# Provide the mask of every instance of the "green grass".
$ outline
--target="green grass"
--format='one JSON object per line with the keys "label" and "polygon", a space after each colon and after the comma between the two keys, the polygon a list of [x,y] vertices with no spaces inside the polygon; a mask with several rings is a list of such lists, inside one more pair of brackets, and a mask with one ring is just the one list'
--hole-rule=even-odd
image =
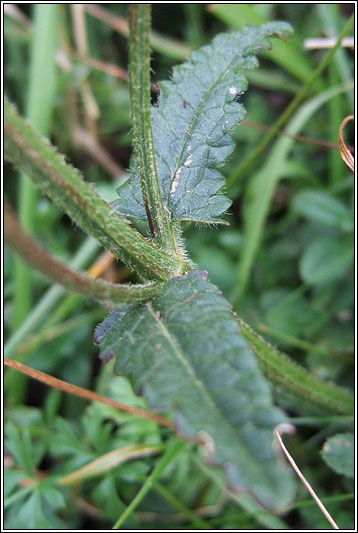
{"label": "green grass", "polygon": [[[25,98],[26,104],[25,114],[36,129],[44,135],[49,135],[51,121],[54,109],[54,104],[57,68],[54,59],[57,44],[58,22],[58,5],[47,5],[43,8],[34,5],[34,25],[30,51],[30,63],[28,87]],[[27,315],[32,304],[32,293],[31,274],[27,266],[23,264],[20,260],[16,259],[15,264],[15,284],[14,305],[12,313],[12,324],[13,330],[17,329]],[[20,180],[20,185],[18,195],[18,203],[19,217],[23,227],[31,234],[34,230],[37,207],[37,189],[27,176],[22,174]]]}
{"label": "green grass", "polygon": [[[57,44],[58,12],[58,5],[46,5],[42,10],[40,6],[34,5],[34,26],[30,52],[30,63],[28,87],[25,98],[26,106],[25,114],[37,130],[45,135],[49,134],[51,121],[54,108],[54,101],[56,81],[56,64],[54,60],[54,56]],[[12,330],[16,331],[30,312],[33,300],[32,275],[29,268],[21,259],[16,257],[14,268],[14,292],[12,314]],[[22,225],[30,233],[34,232],[36,221],[37,201],[38,195],[37,190],[32,181],[26,175],[21,173],[17,201],[20,221]],[[11,394],[13,401],[21,402],[24,398],[24,379],[18,376],[18,384]],[[44,75],[47,79],[44,84]]]}
{"label": "green grass", "polygon": [[[243,99],[248,120],[275,130],[269,134],[242,124],[235,132],[237,147],[223,170],[233,204],[226,219],[231,226],[214,229],[187,225],[184,234],[192,259],[230,299],[238,315],[269,342],[320,378],[353,391],[354,293],[352,252],[354,180],[336,148],[328,148],[323,142],[337,143],[338,124],[353,111],[353,51],[304,50],[304,39],[352,34],[349,4],[221,4],[210,12],[204,4],[153,4],[153,81],[169,78],[171,65],[186,59],[189,50],[209,42],[216,33],[237,28],[240,24],[283,19],[291,23],[296,33],[291,43],[276,43],[273,52],[262,55],[258,72],[248,74],[249,88]],[[189,443],[181,449],[169,429],[112,408],[55,392],[10,370],[5,377],[5,423],[8,464],[6,471],[6,527],[10,529],[108,529],[114,526],[138,529],[325,529],[328,525],[300,486],[293,505],[278,516],[262,510],[248,494],[234,495],[224,487],[221,473],[203,466],[197,445]],[[131,151],[128,86],[125,81],[85,65],[75,53],[75,35],[69,5],[18,5],[24,19],[5,13],[5,91],[40,133],[46,134],[97,189],[115,199],[116,179],[98,161],[92,148],[73,142],[75,127],[90,128],[97,141],[123,168],[127,168]],[[26,267],[6,248],[5,279],[5,356],[132,406],[145,407],[143,400],[135,396],[126,378],[114,376],[111,362],[101,367],[92,338],[94,328],[108,310],[99,309],[96,303],[67,292]],[[292,366],[282,367],[281,355],[265,346],[272,358],[274,397],[296,427],[296,434],[285,438],[286,445],[342,530],[354,528],[353,483],[329,468],[319,454],[327,437],[353,430],[352,418],[332,412],[287,392],[281,383]],[[23,224],[54,255],[83,270],[100,254],[100,247],[34,189],[30,181],[5,164],[5,192]],[[74,488],[60,486],[57,480],[110,451],[140,442],[163,448],[162,454],[133,459],[93,479],[84,480]],[[127,70],[127,38],[89,12],[84,17],[88,46],[87,55]],[[137,281],[118,260],[106,271],[111,280]],[[102,9],[126,20],[126,4],[99,4]],[[295,139],[296,134],[322,141],[321,147]],[[353,145],[352,128],[346,126],[346,142]],[[91,101],[101,112],[98,118],[91,116]],[[61,48],[59,64],[54,59],[54,50]],[[278,136],[279,129],[291,136]]]}

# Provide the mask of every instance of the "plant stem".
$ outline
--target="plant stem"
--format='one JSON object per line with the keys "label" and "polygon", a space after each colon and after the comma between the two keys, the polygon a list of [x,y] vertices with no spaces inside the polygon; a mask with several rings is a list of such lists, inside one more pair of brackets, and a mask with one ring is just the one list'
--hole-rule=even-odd
{"label": "plant stem", "polygon": [[[34,27],[32,35],[30,69],[26,105],[26,115],[38,131],[46,135],[49,131],[53,107],[56,79],[56,69],[55,54],[57,38],[58,10],[58,4],[34,5]],[[17,329],[26,317],[31,309],[32,291],[31,274],[28,268],[20,258],[16,258],[14,268],[14,294],[12,304],[11,323],[13,331]],[[34,228],[36,214],[37,192],[35,187],[26,174],[21,173],[19,186],[18,209],[21,225],[31,234]],[[44,83],[44,73],[46,77],[46,83]],[[17,390],[21,390],[20,383]]]}
{"label": "plant stem", "polygon": [[150,243],[117,214],[94,190],[80,175],[74,168],[66,164],[64,158],[55,151],[52,146],[48,143],[23,120],[6,97],[4,107],[5,151],[14,164],[26,171],[43,193],[47,195],[77,223],[84,231],[98,239],[101,244],[129,267],[148,279],[157,279],[165,281],[181,272],[182,266],[178,259],[167,254]]}
{"label": "plant stem", "polygon": [[130,516],[141,502],[165,470],[169,464],[183,448],[185,444],[185,442],[174,439],[168,446],[163,456],[161,457],[153,471],[147,479],[142,487],[135,497],[118,519],[112,528],[113,529],[119,529],[122,525]]}
{"label": "plant stem", "polygon": [[129,69],[130,83],[131,112],[133,128],[133,146],[143,199],[149,225],[153,237],[160,246],[169,253],[175,251],[175,239],[169,216],[164,207],[156,168],[151,119],[150,66],[150,47],[149,40],[151,21],[151,4],[131,4],[130,11]]}
{"label": "plant stem", "polygon": [[286,457],[288,461],[300,480],[316,503],[320,510],[323,514],[327,520],[334,529],[340,529],[336,523],[323,504],[299,468],[291,455],[284,444],[281,436],[277,430],[275,430],[275,434],[280,446]]}
{"label": "plant stem", "polygon": [[324,70],[330,63],[335,53],[339,48],[342,41],[347,34],[351,31],[354,26],[354,13],[352,15],[344,27],[339,36],[336,43],[324,57],[293,100],[281,115],[270,130],[261,141],[256,148],[231,176],[227,183],[227,187],[232,187],[242,176],[246,174],[251,165],[257,160],[259,156],[277,132],[288,119],[306,95],[309,90],[314,84]]}
{"label": "plant stem", "polygon": [[94,392],[72,384],[54,377],[43,372],[34,369],[17,361],[10,359],[4,358],[4,364],[25,374],[47,385],[78,397],[104,404],[134,415],[140,418],[151,420],[157,423],[168,427],[174,430],[174,425],[170,420],[140,408],[124,404],[116,401]]}
{"label": "plant stem", "polygon": [[[8,340],[4,347],[4,355],[8,357],[13,355],[19,345],[28,334],[41,324],[46,317],[52,323],[53,314],[51,312],[65,291],[61,286],[57,285],[52,287],[45,293],[20,327]],[[73,267],[78,268],[84,267],[97,250],[99,246],[97,242],[89,236],[84,242],[69,264]],[[56,314],[61,308],[57,307]],[[72,294],[69,298],[76,296]]]}
{"label": "plant stem", "polygon": [[319,353],[326,356],[326,357],[338,359],[344,359],[345,362],[349,363],[354,364],[354,359],[353,355],[347,352],[341,351],[337,351],[330,349],[324,345],[316,344],[300,339],[292,335],[290,335],[276,329],[269,327],[265,324],[261,324],[257,327],[263,333],[279,340],[290,345],[291,347],[295,347],[309,353]]}
{"label": "plant stem", "polygon": [[100,279],[97,280],[86,274],[78,272],[70,268],[64,263],[57,260],[33,239],[24,233],[10,206],[5,200],[4,211],[4,229],[5,241],[28,263],[53,280],[68,289],[79,293],[87,297],[116,304],[121,303],[137,303],[150,298],[157,292],[158,285],[149,284],[145,285],[117,285]]}
{"label": "plant stem", "polygon": [[258,358],[259,365],[264,374],[274,385],[278,386],[287,393],[295,396],[306,402],[313,408],[315,407],[327,413],[349,415],[354,414],[354,397],[349,391],[345,389],[328,382],[321,381],[312,374],[285,355],[276,350],[273,346],[266,342],[242,320],[238,319],[240,325],[241,333],[248,343],[250,348]]}

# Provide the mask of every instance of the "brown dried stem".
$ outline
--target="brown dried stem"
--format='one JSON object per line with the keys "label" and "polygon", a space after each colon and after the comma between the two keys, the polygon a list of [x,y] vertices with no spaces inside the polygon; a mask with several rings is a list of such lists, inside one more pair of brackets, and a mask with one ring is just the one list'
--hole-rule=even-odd
{"label": "brown dried stem", "polygon": [[161,425],[174,429],[174,424],[169,420],[165,418],[146,411],[142,409],[124,404],[116,401],[94,392],[69,383],[49,375],[45,373],[31,368],[12,359],[4,358],[4,364],[21,372],[47,385],[58,389],[62,391],[87,400],[101,403],[134,415],[140,418],[151,420]]}
{"label": "brown dried stem", "polygon": [[96,280],[84,273],[77,272],[55,258],[32,238],[23,231],[10,205],[5,200],[4,211],[4,232],[5,240],[9,246],[19,254],[25,261],[51,279],[69,289],[89,297],[102,301],[117,303],[127,302],[134,303],[135,301],[140,302],[153,296],[155,292],[155,286],[151,284],[143,286],[144,285],[118,285],[102,280]]}
{"label": "brown dried stem", "polygon": [[[275,431],[275,435],[282,450],[289,462],[295,472],[316,503],[319,508],[330,524],[334,529],[339,529],[338,525],[335,522],[311,486],[301,472],[299,468],[285,446],[279,432],[280,426],[278,427]],[[282,431],[291,432],[291,426],[288,426],[288,428],[284,427],[280,427]],[[287,426],[284,424],[280,425],[282,426]]]}

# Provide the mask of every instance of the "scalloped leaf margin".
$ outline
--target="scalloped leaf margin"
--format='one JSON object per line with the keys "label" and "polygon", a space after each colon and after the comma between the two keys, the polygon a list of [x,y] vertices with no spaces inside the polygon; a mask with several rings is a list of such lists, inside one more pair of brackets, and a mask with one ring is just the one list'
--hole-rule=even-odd
{"label": "scalloped leaf margin", "polygon": [[222,466],[226,472],[228,484],[233,490],[248,490],[267,508],[279,508],[289,503],[294,495],[294,484],[290,470],[277,462],[273,447],[273,429],[285,420],[283,413],[273,405],[269,386],[259,369],[257,362],[241,334],[230,305],[222,296],[218,288],[207,281],[205,272],[193,269],[186,276],[173,278],[164,285],[160,293],[149,302],[134,306],[121,306],[115,309],[97,329],[94,338],[95,343],[100,345],[102,361],[107,361],[115,356],[115,372],[129,377],[136,393],[144,396],[152,409],[170,409],[178,433],[187,438],[202,438],[207,444],[207,462]]}
{"label": "scalloped leaf margin", "polygon": [[[231,134],[232,128],[245,119],[245,108],[238,100],[247,88],[246,70],[257,68],[258,62],[254,54],[260,49],[270,49],[269,36],[288,37],[292,30],[289,24],[282,22],[273,22],[256,27],[246,26],[240,31],[216,35],[212,43],[192,52],[189,61],[179,66],[174,67],[171,81],[159,82],[161,93],[156,106],[152,108],[152,123],[157,171],[165,207],[171,215],[173,221],[183,221],[187,220],[205,223],[222,223],[220,216],[227,210],[231,203],[222,192],[225,180],[217,168],[221,167],[235,148]],[[118,190],[119,198],[111,204],[119,214],[136,219],[146,219],[135,161],[133,156],[130,166],[130,177]]]}

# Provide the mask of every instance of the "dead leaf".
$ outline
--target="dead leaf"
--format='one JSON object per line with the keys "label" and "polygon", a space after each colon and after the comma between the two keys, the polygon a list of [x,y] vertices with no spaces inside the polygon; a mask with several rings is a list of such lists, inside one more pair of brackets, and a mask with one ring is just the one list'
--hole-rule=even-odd
{"label": "dead leaf", "polygon": [[342,122],[339,129],[338,138],[338,142],[341,156],[346,165],[349,167],[352,172],[354,172],[354,159],[352,155],[348,149],[344,141],[343,136],[343,129],[346,124],[351,120],[354,120],[354,116],[350,115],[345,118]]}

